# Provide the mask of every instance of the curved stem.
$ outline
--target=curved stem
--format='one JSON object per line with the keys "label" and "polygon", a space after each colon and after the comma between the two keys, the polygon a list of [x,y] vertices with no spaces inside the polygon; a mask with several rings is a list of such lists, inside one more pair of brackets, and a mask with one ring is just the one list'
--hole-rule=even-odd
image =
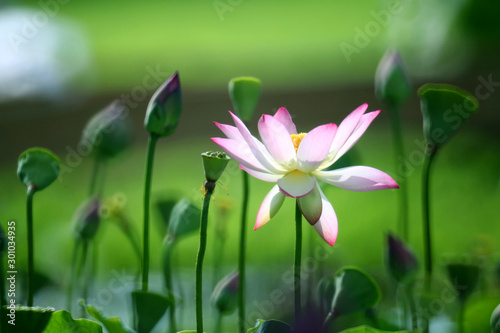
{"label": "curved stem", "polygon": [[176,326],[175,314],[176,310],[176,301],[173,290],[172,284],[171,255],[173,248],[173,242],[169,240],[165,240],[166,244],[165,243],[164,264],[164,269],[163,267],[164,275],[165,285],[170,298],[172,298],[170,307],[169,308],[169,323],[170,333],[177,333]]}
{"label": "curved stem", "polygon": [[432,249],[430,219],[430,201],[429,196],[430,174],[432,163],[435,153],[435,151],[430,151],[426,156],[424,162],[423,168],[422,187],[422,210],[423,222],[424,244],[424,252],[425,274],[425,287],[427,291],[429,291],[432,274],[433,267],[432,260]]}
{"label": "curved stem", "polygon": [[149,265],[149,221],[150,199],[150,191],[155,148],[158,136],[151,133],[148,141],[147,156],[145,174],[145,182],[144,195],[143,208],[144,212],[143,227],[143,251],[142,274],[142,291],[147,293],[148,289]]}
{"label": "curved stem", "polygon": [[[388,105],[388,108],[391,110],[390,115],[393,143],[395,154],[395,161],[396,171],[399,171],[400,163],[398,157],[404,158],[404,148],[403,137],[401,128],[400,109],[399,107]],[[400,202],[399,213],[399,232],[403,240],[407,243],[409,234],[408,227],[408,187],[406,183],[398,189]],[[406,182],[407,179],[401,175],[403,177],[402,181]]]}
{"label": "curved stem", "polygon": [[246,250],[246,235],[247,213],[249,197],[249,177],[247,173],[243,171],[243,196],[242,207],[240,233],[240,243],[238,268],[239,274],[238,300],[239,322],[239,333],[246,333],[245,324],[246,326],[245,313],[245,272],[246,268],[245,264]]}
{"label": "curved stem", "polygon": [[96,190],[98,180],[99,176],[101,163],[100,164],[100,159],[97,157],[94,158],[94,163],[91,176],[89,193],[89,197],[93,196]]}
{"label": "curved stem", "polygon": [[37,189],[34,186],[30,185],[27,191],[27,226],[28,248],[28,297],[27,306],[32,308],[34,297],[34,247],[33,224],[33,197]]}
{"label": "curved stem", "polygon": [[208,214],[209,206],[213,191],[215,187],[215,183],[207,181],[204,186],[205,194],[201,216],[200,235],[200,240],[199,247],[196,264],[196,288],[195,293],[196,311],[196,315],[197,333],[203,333],[203,320],[202,297],[202,269],[204,257],[206,249],[207,232],[208,222]]}
{"label": "curved stem", "polygon": [[302,241],[302,213],[300,209],[297,200],[296,203],[295,215],[296,229],[295,251],[294,274],[294,297],[295,319],[296,321],[299,320],[301,312],[301,263]]}
{"label": "curved stem", "polygon": [[76,267],[78,255],[78,249],[80,244],[80,240],[75,238],[75,242],[72,257],[70,274],[70,278],[67,291],[67,303],[66,307],[69,312],[73,311],[72,310],[73,292],[75,280]]}

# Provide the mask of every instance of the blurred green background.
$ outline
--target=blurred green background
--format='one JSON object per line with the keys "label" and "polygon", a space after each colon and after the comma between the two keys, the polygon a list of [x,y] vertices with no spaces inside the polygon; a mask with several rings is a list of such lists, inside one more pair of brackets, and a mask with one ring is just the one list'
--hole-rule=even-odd
{"label": "blurred green background", "polygon": [[[71,221],[75,209],[85,199],[90,175],[90,160],[75,153],[85,121],[116,98],[127,97],[136,140],[133,149],[110,163],[106,183],[105,196],[121,191],[127,199],[127,211],[139,233],[142,213],[141,203],[146,135],[142,126],[147,101],[158,85],[177,69],[180,75],[185,105],[177,133],[159,143],[153,186],[154,198],[187,196],[201,204],[202,175],[200,152],[216,148],[208,138],[221,135],[211,121],[231,122],[226,111],[232,108],[226,89],[229,78],[243,75],[258,76],[263,82],[263,95],[250,128],[255,132],[258,116],[287,106],[300,130],[305,131],[325,122],[339,123],[354,108],[367,101],[371,110],[382,108],[381,114],[357,145],[358,163],[375,167],[399,178],[401,171],[394,166],[388,114],[373,96],[373,77],[378,62],[388,47],[400,50],[416,89],[424,82],[456,83],[480,99],[481,110],[439,155],[432,184],[435,253],[437,259],[464,253],[482,254],[488,264],[498,259],[500,179],[499,133],[500,69],[498,58],[500,43],[499,3],[487,1],[371,1],[225,0],[215,1],[59,1],[2,1],[0,11],[0,222],[4,227],[8,220],[18,221],[18,265],[25,265],[25,190],[15,176],[17,156],[28,147],[41,146],[54,150],[66,165],[74,164],[61,180],[35,197],[36,267],[64,286],[73,239]],[[339,239],[326,265],[332,270],[345,264],[358,264],[382,277],[384,233],[396,229],[397,192],[353,193],[329,187],[326,192],[339,217]],[[291,266],[293,242],[293,206],[290,199],[269,226],[248,235],[248,261],[253,271]],[[421,257],[420,185],[422,140],[419,105],[415,93],[402,112],[407,158],[414,165],[401,185],[410,187],[411,243]],[[100,273],[104,279],[111,270],[132,270],[136,267],[133,251],[115,226],[102,225]],[[211,218],[214,223],[220,198],[229,198],[233,206],[224,261],[227,272],[235,267],[240,196],[240,178],[232,165],[234,177],[226,179],[216,193]],[[270,185],[253,179],[249,219],[251,224]],[[192,268],[198,240],[194,236],[182,244],[177,265]],[[162,236],[158,228],[152,236],[152,268],[158,270]],[[317,243],[320,237],[306,229],[306,239]],[[159,215],[154,211],[153,224],[158,224]]]}

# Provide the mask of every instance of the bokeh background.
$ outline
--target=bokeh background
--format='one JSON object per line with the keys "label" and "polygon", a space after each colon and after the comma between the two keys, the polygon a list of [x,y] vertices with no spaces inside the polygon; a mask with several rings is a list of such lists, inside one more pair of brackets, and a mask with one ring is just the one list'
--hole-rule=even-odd
{"label": "bokeh background", "polygon": [[[422,122],[416,90],[425,82],[457,84],[479,98],[481,109],[439,155],[432,181],[432,210],[436,259],[442,264],[449,257],[480,255],[488,271],[498,257],[500,181],[500,135],[498,129],[500,117],[500,36],[499,3],[485,0],[437,1],[305,1],[293,0],[139,1],[48,0],[44,1],[1,1],[0,11],[0,223],[17,220],[18,266],[25,265],[25,189],[16,178],[17,156],[28,147],[41,146],[53,150],[69,168],[53,186],[35,196],[36,267],[52,281],[52,291],[61,292],[67,280],[73,236],[71,221],[75,210],[86,197],[91,168],[91,159],[78,153],[78,143],[86,120],[118,97],[127,99],[135,138],[133,147],[110,163],[106,181],[105,196],[121,193],[126,198],[128,215],[140,235],[142,185],[147,135],[142,126],[147,102],[157,86],[178,69],[183,91],[184,109],[176,134],[160,141],[154,169],[153,199],[187,196],[200,205],[203,174],[199,153],[216,147],[208,138],[221,135],[211,121],[231,122],[227,110],[233,109],[226,90],[230,78],[243,75],[260,77],[263,84],[262,96],[250,128],[255,131],[258,117],[285,105],[293,116],[300,132],[326,122],[339,123],[349,112],[364,102],[383,111],[357,145],[353,157],[356,163],[376,167],[391,174],[410,190],[410,243],[421,258],[420,183],[423,145]],[[317,266],[330,275],[343,264],[359,265],[384,280],[384,235],[397,226],[397,192],[352,193],[328,187],[326,192],[339,217],[339,239],[328,258]],[[248,261],[252,278],[249,288],[255,289],[260,278],[266,281],[252,296],[257,303],[282,283],[282,272],[291,267],[293,243],[293,202],[289,200],[271,224],[248,235]],[[379,60],[389,47],[400,50],[416,92],[402,111],[408,171],[395,166],[387,111],[374,96],[373,77]],[[235,268],[241,184],[235,163],[214,196],[211,231],[221,205],[229,203],[228,236],[223,260],[225,273]],[[101,259],[98,272],[104,282],[116,271],[134,272],[137,265],[133,250],[115,225],[103,225],[99,233]],[[192,236],[179,247],[176,262],[189,289],[198,238]],[[251,225],[261,202],[271,185],[253,179],[249,218]],[[159,271],[162,229],[158,226],[152,236],[152,269]],[[322,243],[311,227],[304,236],[311,251]],[[41,295],[37,300],[40,305],[63,306],[56,296]],[[161,225],[160,215],[154,209],[152,224]],[[123,315],[123,309],[116,305],[109,311]],[[321,269],[314,267],[312,277],[317,278]],[[120,304],[120,295],[108,303]],[[162,289],[158,275],[155,284]]]}

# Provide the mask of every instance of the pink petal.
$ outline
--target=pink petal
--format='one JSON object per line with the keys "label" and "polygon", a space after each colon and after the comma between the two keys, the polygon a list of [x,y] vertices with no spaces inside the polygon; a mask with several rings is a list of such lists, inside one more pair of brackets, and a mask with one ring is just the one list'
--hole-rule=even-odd
{"label": "pink petal", "polygon": [[370,191],[399,188],[398,184],[387,174],[377,169],[365,166],[355,166],[353,167],[348,167],[330,171],[317,171],[313,173],[318,179],[337,187],[348,190],[355,191]]}
{"label": "pink petal", "polygon": [[338,223],[336,215],[334,210],[332,206],[329,201],[319,188],[321,196],[322,202],[322,207],[323,207],[321,216],[317,223],[313,226],[318,233],[329,245],[333,246],[337,238],[338,230]]}
{"label": "pink petal", "polygon": [[244,139],[237,128],[234,126],[214,122],[215,125],[225,134],[227,138],[237,140],[244,141]]}
{"label": "pink petal", "polygon": [[316,224],[321,216],[322,212],[322,201],[321,196],[318,185],[316,185],[312,192],[305,196],[298,199],[298,203],[301,210],[304,216],[308,222],[312,225]]}
{"label": "pink petal", "polygon": [[368,127],[380,112],[380,110],[368,113],[363,116],[355,129],[347,141],[343,145],[337,153],[334,158],[333,163],[337,160],[351,148],[360,138],[364,133]]}
{"label": "pink petal", "polygon": [[306,173],[312,172],[320,166],[328,154],[336,133],[337,127],[334,123],[318,126],[305,135],[300,144],[297,153],[297,169]]}
{"label": "pink petal", "polygon": [[252,153],[248,145],[243,141],[238,141],[233,139],[221,138],[211,138],[212,141],[218,145],[231,157],[239,163],[244,166],[261,172],[269,172],[255,157]]}
{"label": "pink petal", "polygon": [[280,188],[283,193],[289,197],[298,198],[305,196],[311,192],[314,188],[316,184],[316,179],[310,175],[297,170],[294,170],[281,178],[277,181]]}
{"label": "pink petal", "polygon": [[257,214],[256,222],[254,230],[256,230],[268,222],[271,218],[275,216],[279,209],[282,205],[284,201],[285,197],[281,192],[278,186],[279,185],[275,185],[268,194],[267,194],[262,203]]}
{"label": "pink petal", "polygon": [[273,159],[263,144],[254,137],[253,137],[248,129],[242,121],[235,115],[229,111],[240,133],[250,148],[251,152],[260,163],[268,170],[274,173],[283,173],[284,171]]}
{"label": "pink petal", "polygon": [[258,122],[258,127],[260,135],[265,146],[275,161],[279,163],[287,169],[291,170],[295,169],[297,155],[291,138],[287,130],[283,124],[270,115],[263,115]]}
{"label": "pink petal", "polygon": [[296,126],[295,126],[289,113],[284,107],[282,107],[275,113],[274,118],[283,124],[287,130],[289,134],[289,135],[296,134],[297,134]]}
{"label": "pink petal", "polygon": [[338,127],[335,137],[330,148],[330,150],[324,164],[320,167],[322,168],[327,167],[333,163],[334,158],[337,153],[348,139],[358,124],[360,120],[369,105],[365,103],[360,106],[350,113],[341,123]]}
{"label": "pink petal", "polygon": [[239,168],[248,173],[252,176],[263,181],[270,182],[275,182],[283,176],[282,174],[280,175],[257,171],[254,169],[248,168],[243,165],[240,164]]}

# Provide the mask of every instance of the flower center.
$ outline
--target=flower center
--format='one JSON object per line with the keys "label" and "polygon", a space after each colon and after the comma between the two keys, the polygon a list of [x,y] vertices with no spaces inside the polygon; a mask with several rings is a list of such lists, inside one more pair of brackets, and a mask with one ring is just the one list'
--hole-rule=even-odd
{"label": "flower center", "polygon": [[292,142],[293,142],[296,153],[297,153],[299,146],[302,140],[306,135],[308,133],[300,133],[298,134],[292,134],[290,135]]}

